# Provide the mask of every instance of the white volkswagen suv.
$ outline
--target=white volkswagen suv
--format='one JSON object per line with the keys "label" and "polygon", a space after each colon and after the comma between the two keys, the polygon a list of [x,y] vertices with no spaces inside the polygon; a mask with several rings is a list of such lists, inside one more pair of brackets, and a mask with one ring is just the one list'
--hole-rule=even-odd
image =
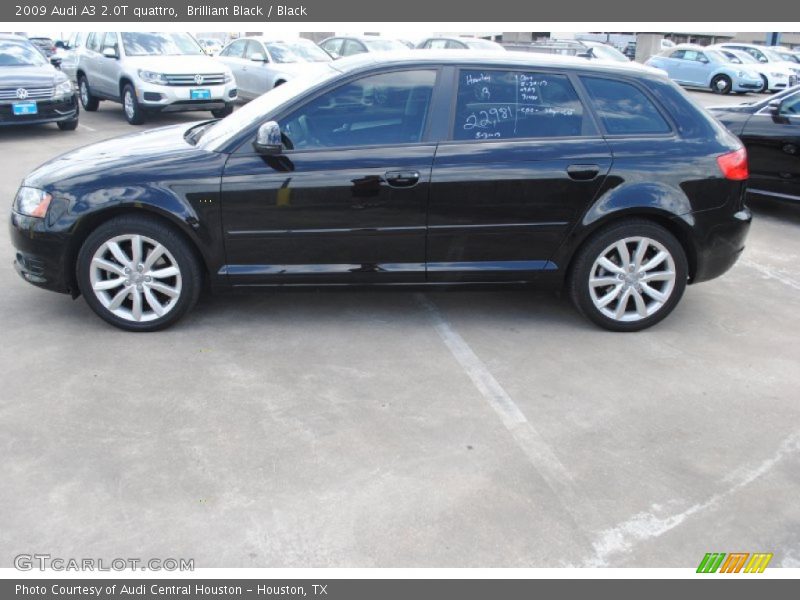
{"label": "white volkswagen suv", "polygon": [[231,113],[237,96],[236,84],[229,68],[219,61],[206,55],[195,39],[189,33],[173,32],[90,32],[78,61],[76,74],[81,102],[86,111],[95,111],[101,99],[122,102],[126,119],[132,124],[143,124],[148,112],[210,110],[215,117],[224,117]]}

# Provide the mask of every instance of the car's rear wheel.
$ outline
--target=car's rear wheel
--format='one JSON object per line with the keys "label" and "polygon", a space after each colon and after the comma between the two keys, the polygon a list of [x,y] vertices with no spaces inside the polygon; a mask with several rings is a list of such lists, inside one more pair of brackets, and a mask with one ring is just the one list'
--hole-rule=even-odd
{"label": "car's rear wheel", "polygon": [[131,125],[139,125],[144,123],[145,119],[145,113],[138,101],[134,87],[130,84],[126,84],[123,89],[122,99],[123,103],[123,107],[126,119]]}
{"label": "car's rear wheel", "polygon": [[88,111],[96,111],[99,106],[99,99],[91,94],[91,90],[87,79],[85,76],[81,75],[78,82],[79,88],[79,95],[81,103],[84,109]]}
{"label": "car's rear wheel", "polygon": [[761,77],[763,85],[761,89],[757,91],[760,93],[765,93],[769,92],[769,84],[768,80],[766,76],[762,74]]}
{"label": "car's rear wheel", "polygon": [[582,314],[600,326],[613,331],[638,331],[654,325],[666,317],[677,305],[686,287],[688,271],[686,255],[680,243],[669,231],[654,223],[642,220],[631,220],[612,225],[596,234],[580,250],[573,264],[568,284],[570,294],[575,305]]}
{"label": "car's rear wheel", "polygon": [[199,296],[202,276],[198,262],[188,242],[169,226],[152,217],[128,215],[114,218],[92,232],[82,246],[77,259],[77,277],[80,290],[92,310],[109,323],[123,329],[133,331],[156,331],[172,325],[194,306]]}
{"label": "car's rear wheel", "polygon": [[712,79],[711,84],[711,89],[714,93],[723,94],[729,94],[731,91],[733,86],[731,78],[725,75],[717,75]]}

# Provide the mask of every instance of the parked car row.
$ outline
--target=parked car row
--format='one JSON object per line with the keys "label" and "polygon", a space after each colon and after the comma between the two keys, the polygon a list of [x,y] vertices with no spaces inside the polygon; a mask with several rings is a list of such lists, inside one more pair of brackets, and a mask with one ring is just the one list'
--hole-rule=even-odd
{"label": "parked car row", "polygon": [[800,64],[789,60],[773,49],[752,44],[738,43],[723,43],[705,47],[691,44],[680,44],[648,59],[647,65],[663,69],[673,80],[684,86],[709,89],[716,93],[776,92],[786,89],[796,84],[800,75]]}

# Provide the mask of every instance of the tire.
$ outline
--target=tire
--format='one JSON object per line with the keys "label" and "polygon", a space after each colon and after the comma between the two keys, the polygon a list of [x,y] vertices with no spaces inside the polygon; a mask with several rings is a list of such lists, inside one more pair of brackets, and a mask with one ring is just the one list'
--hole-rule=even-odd
{"label": "tire", "polygon": [[762,74],[761,77],[763,84],[762,88],[757,92],[760,93],[768,93],[769,91],[768,86],[769,88],[769,84],[768,80],[766,76]]}
{"label": "tire", "polygon": [[282,85],[287,81],[284,80],[277,80],[274,84],[273,89],[278,87]]}
{"label": "tire", "polygon": [[99,99],[91,94],[91,90],[87,78],[81,74],[78,81],[79,89],[79,97],[84,110],[92,112],[97,110],[99,106]]}
{"label": "tire", "polygon": [[61,121],[57,122],[58,128],[62,131],[73,131],[77,129],[79,121],[76,117],[75,119],[67,121]]}
{"label": "tire", "polygon": [[712,79],[711,84],[711,89],[713,93],[728,95],[731,91],[733,86],[732,81],[729,76],[723,75],[717,75]]}
{"label": "tire", "polygon": [[134,125],[142,125],[145,121],[145,112],[139,103],[133,85],[128,83],[123,88],[122,97],[123,111],[129,124]]}
{"label": "tire", "polygon": [[[608,330],[625,332],[638,331],[656,324],[670,314],[684,293],[688,276],[688,265],[685,252],[680,243],[668,230],[648,220],[633,219],[610,225],[596,233],[580,248],[573,263],[567,284],[569,293],[578,311],[594,323]],[[643,247],[645,252],[638,264],[650,268],[639,270],[635,265],[638,250]],[[629,257],[626,261],[621,250],[623,243]]]}
{"label": "tire", "polygon": [[212,115],[216,118],[224,118],[232,114],[234,108],[232,103],[226,103],[225,107],[221,109],[215,109],[211,111]]}
{"label": "tire", "polygon": [[[112,219],[101,225],[89,235],[79,251],[76,266],[78,286],[90,308],[105,321],[121,329],[139,332],[157,331],[171,326],[193,308],[198,299],[202,284],[201,268],[190,244],[172,227],[156,218],[142,215],[123,215]],[[134,248],[140,247],[137,261]]]}

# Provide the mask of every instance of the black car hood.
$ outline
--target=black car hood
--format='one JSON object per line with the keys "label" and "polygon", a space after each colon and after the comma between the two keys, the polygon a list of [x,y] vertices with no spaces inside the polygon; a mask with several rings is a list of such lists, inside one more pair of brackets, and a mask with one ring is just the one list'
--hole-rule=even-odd
{"label": "black car hood", "polygon": [[16,88],[53,87],[57,81],[62,81],[66,80],[66,76],[62,73],[50,65],[43,65],[39,66],[16,66],[0,67],[0,88]]}
{"label": "black car hood", "polygon": [[64,186],[101,179],[108,181],[116,176],[129,177],[147,169],[149,176],[178,164],[189,165],[191,160],[216,154],[203,150],[184,140],[184,134],[193,124],[180,124],[114,138],[73,150],[43,164],[27,176],[23,185],[48,189],[57,189]]}

